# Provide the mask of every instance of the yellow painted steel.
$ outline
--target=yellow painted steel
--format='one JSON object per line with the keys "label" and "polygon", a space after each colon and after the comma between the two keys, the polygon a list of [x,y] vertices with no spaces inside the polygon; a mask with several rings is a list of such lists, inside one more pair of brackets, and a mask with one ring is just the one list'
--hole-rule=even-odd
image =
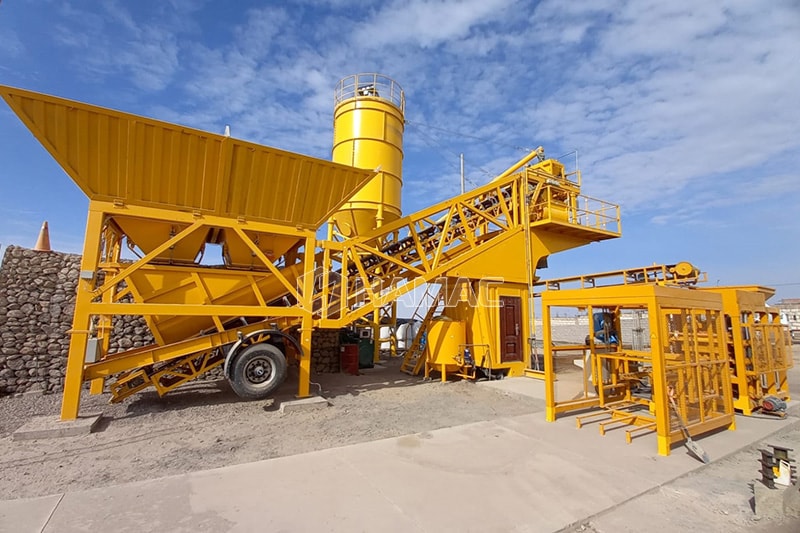
{"label": "yellow painted steel", "polygon": [[[607,222],[593,226],[579,221],[551,223],[532,216],[526,221],[523,207],[526,201],[537,202],[548,176],[539,174],[522,172],[499,181],[495,181],[405,217],[366,234],[338,243],[327,241],[319,244],[330,251],[321,266],[321,272],[336,272],[323,285],[328,289],[319,295],[326,303],[320,305],[322,327],[341,327],[372,312],[375,306],[386,305],[420,284],[434,280],[485,254],[493,255],[499,265],[505,261],[493,254],[494,248],[509,239],[514,239],[528,227],[545,254],[620,236],[618,207],[607,203],[601,208],[605,212],[616,212]],[[517,250],[516,254],[506,260],[524,261],[524,250]]]}
{"label": "yellow painted steel", "polygon": [[[309,395],[311,334],[313,327],[338,328],[359,320],[423,283],[437,279],[449,270],[493,251],[496,245],[531,228],[540,255],[620,235],[617,214],[615,227],[583,225],[565,240],[562,232],[569,229],[569,222],[548,223],[534,217],[526,221],[522,204],[532,194],[540,194],[548,177],[535,173],[521,172],[431,207],[358,237],[341,242],[316,241],[311,231],[222,217],[205,216],[147,207],[123,207],[107,202],[91,201],[84,259],[97,258],[83,269],[90,273],[102,267],[107,277],[101,286],[95,278],[87,279],[78,300],[62,414],[64,420],[77,417],[81,381],[125,373],[145,369],[148,376],[169,361],[181,360],[230,343],[249,332],[275,323],[281,329],[299,325],[300,342],[298,396]],[[208,232],[217,229],[236,234],[257,260],[256,267],[243,270],[231,268],[211,269],[194,264],[165,264],[157,260],[166,251],[197,232]],[[82,364],[92,316],[143,315],[149,323],[159,345],[106,356],[96,363]],[[125,236],[115,219],[128,216],[167,221],[185,228],[172,236],[165,236],[148,254],[131,264],[116,263]],[[303,242],[302,250],[289,250],[277,267],[247,233],[287,235]],[[128,286],[110,303],[92,301],[122,283]],[[100,238],[110,229],[118,235],[109,239]]]}
{"label": "yellow painted steel", "polygon": [[439,313],[440,307],[444,301],[447,290],[437,283],[429,283],[426,287],[425,295],[419,300],[411,321],[419,321],[420,325],[411,345],[406,350],[400,370],[411,375],[418,375],[425,365],[427,358],[426,352],[427,334],[428,328],[432,321],[433,317]]}
{"label": "yellow painted steel", "polygon": [[[591,408],[602,409],[595,413],[578,417],[578,428],[589,422],[598,422],[601,434],[615,427],[631,427],[625,432],[628,442],[643,433],[655,431],[659,455],[668,455],[672,445],[684,439],[675,416],[681,416],[693,437],[720,428],[734,429],[735,425],[721,296],[713,293],[651,284],[640,284],[586,289],[549,290],[542,293],[542,311],[545,366],[546,419],[553,422],[560,413]],[[588,345],[556,345],[552,336],[553,308],[585,309],[588,314]],[[635,350],[624,336],[619,321],[620,313],[627,310],[646,311],[650,344]],[[614,318],[603,327],[616,329],[617,343],[597,341],[592,318],[595,312],[607,313]],[[573,361],[580,361],[584,373],[571,390],[564,365],[574,368]],[[568,398],[557,398],[556,375],[562,388],[568,391]],[[649,398],[636,392],[642,384],[650,387]],[[678,415],[670,407],[670,396],[676,400]]]}
{"label": "yellow painted steel", "polygon": [[592,288],[606,286],[641,284],[645,283],[663,285],[687,286],[707,281],[707,275],[689,262],[681,262],[674,264],[650,265],[641,267],[598,273],[589,274],[537,281],[536,286],[543,286],[549,290],[556,290],[564,288]]}
{"label": "yellow painted steel", "polygon": [[[496,265],[525,262],[527,245],[535,262],[551,253],[620,236],[619,207],[581,196],[575,182],[532,165],[407,217],[399,218],[399,194],[386,192],[400,180],[402,117],[390,109],[357,108],[377,123],[383,120],[385,137],[350,135],[354,147],[366,138],[385,148],[367,148],[363,153],[390,151],[398,165],[384,176],[379,205],[353,204],[373,211],[375,223],[342,242],[316,240],[315,229],[372,176],[370,172],[97,107],[0,86],[0,93],[91,200],[70,342],[61,418],[74,419],[78,414],[82,382],[109,378],[119,397],[149,385],[162,393],[220,363],[218,350],[257,330],[277,328],[295,335],[301,349],[291,354],[299,370],[298,397],[309,395],[312,328],[339,328],[371,315],[420,285],[460,271],[479,278],[488,273],[477,271]],[[156,344],[113,354],[107,353],[110,319],[120,315],[143,315],[156,339]],[[388,92],[361,95],[357,100],[402,109],[402,93],[393,81]],[[201,260],[207,245],[222,245],[222,264],[208,265]],[[88,340],[100,340],[99,360],[86,359]],[[140,255],[133,263],[121,260],[126,245]],[[495,316],[474,317],[487,323],[480,331],[493,332]],[[486,349],[497,350],[498,340],[491,340]]]}
{"label": "yellow painted steel", "polygon": [[746,415],[750,415],[761,406],[762,400],[769,395],[786,400],[790,400],[787,372],[793,365],[791,350],[784,326],[780,322],[779,310],[768,308],[766,301],[775,293],[774,289],[760,286],[738,286],[722,287],[716,286],[701,289],[719,294],[722,298],[726,324],[726,342],[730,363],[731,378],[733,387],[734,407]]}
{"label": "yellow painted steel", "polygon": [[447,373],[461,370],[464,366],[463,347],[466,343],[466,322],[441,316],[434,318],[428,327],[426,350],[427,351],[426,378],[431,369],[440,371],[442,381],[446,381]]}
{"label": "yellow painted steel", "polygon": [[[530,367],[531,346],[528,340],[532,338],[535,332],[529,330],[533,319],[528,314],[532,312],[527,304],[528,289],[526,285],[521,283],[511,283],[501,278],[486,277],[480,280],[463,278],[446,278],[442,284],[446,306],[442,314],[454,320],[463,321],[466,325],[466,345],[472,347],[471,353],[476,365],[491,373],[502,373],[510,378],[525,375],[525,369]],[[517,324],[520,344],[517,348],[519,355],[517,360],[503,360],[504,341],[501,330],[502,297],[516,297],[520,304]]]}
{"label": "yellow painted steel", "polygon": [[372,172],[186,127],[74,101],[1,85],[0,94],[89,199],[152,207],[316,229],[322,225],[347,197],[369,180]]}
{"label": "yellow painted steel", "polygon": [[361,168],[380,168],[379,173],[365,185],[343,205],[333,218],[340,234],[348,238],[365,233],[399,218],[402,214],[401,201],[404,118],[404,95],[399,85],[388,77],[376,74],[357,74],[340,80],[335,93],[333,161]]}
{"label": "yellow painted steel", "polygon": [[[698,287],[699,290],[721,294],[724,309],[727,347],[730,362],[733,402],[735,408],[748,416],[761,407],[762,400],[769,395],[789,400],[787,371],[793,364],[785,330],[780,323],[779,311],[768,308],[766,301],[774,294],[775,290],[761,285],[723,287]],[[687,261],[669,265],[654,265],[630,269],[540,281],[536,284],[556,291],[568,287],[590,288],[605,286],[649,284],[688,287],[707,280],[707,275]]]}

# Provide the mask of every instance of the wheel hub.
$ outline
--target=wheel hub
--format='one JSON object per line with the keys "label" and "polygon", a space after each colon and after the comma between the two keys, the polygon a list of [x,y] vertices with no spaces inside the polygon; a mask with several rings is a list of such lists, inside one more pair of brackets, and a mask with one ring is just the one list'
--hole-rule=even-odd
{"label": "wheel hub", "polygon": [[262,383],[268,380],[272,374],[272,366],[268,359],[258,359],[252,360],[247,367],[245,373],[248,380],[252,383]]}

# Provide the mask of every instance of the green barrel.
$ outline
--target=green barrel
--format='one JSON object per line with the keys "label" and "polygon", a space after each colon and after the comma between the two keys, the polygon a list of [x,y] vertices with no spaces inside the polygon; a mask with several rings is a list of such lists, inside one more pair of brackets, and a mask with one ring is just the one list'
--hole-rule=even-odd
{"label": "green barrel", "polygon": [[373,339],[363,338],[358,341],[359,347],[359,368],[373,368],[373,364],[374,344],[372,340]]}

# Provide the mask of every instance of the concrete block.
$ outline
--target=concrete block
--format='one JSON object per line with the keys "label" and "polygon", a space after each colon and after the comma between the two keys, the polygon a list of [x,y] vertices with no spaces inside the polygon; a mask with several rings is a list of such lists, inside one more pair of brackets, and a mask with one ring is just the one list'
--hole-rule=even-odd
{"label": "concrete block", "polygon": [[288,401],[282,402],[279,411],[282,414],[298,411],[305,410],[319,409],[327,407],[329,404],[327,400],[319,395],[312,397]]}
{"label": "concrete block", "polygon": [[61,421],[58,415],[33,417],[26,423],[12,434],[12,440],[28,440],[80,436],[90,434],[97,424],[102,416],[102,414],[92,414],[88,415],[80,416],[75,420],[69,421]]}

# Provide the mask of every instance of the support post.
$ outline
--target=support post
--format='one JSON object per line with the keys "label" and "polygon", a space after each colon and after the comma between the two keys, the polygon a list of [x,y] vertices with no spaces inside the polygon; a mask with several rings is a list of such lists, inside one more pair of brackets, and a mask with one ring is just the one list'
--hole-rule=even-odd
{"label": "support post", "polygon": [[[99,318],[98,329],[98,336],[101,340],[101,353],[104,357],[109,352],[111,336],[113,329],[113,325],[112,316],[104,315]],[[90,381],[90,395],[96,395],[102,394],[104,386],[105,378],[99,377]],[[116,291],[116,287],[113,288],[103,293],[102,299],[103,303],[109,304],[113,302]]]}
{"label": "support post", "polygon": [[90,307],[100,252],[99,248],[103,227],[104,213],[98,209],[90,202],[85,238],[74,313],[73,318],[64,385],[61,413],[61,420],[77,420],[80,404],[80,398],[83,379],[83,371],[90,324]]}
{"label": "support post", "polygon": [[671,405],[668,399],[668,394],[665,370],[665,363],[664,344],[669,337],[669,333],[660,307],[655,299],[649,298],[647,308],[650,332],[651,336],[652,370],[652,399],[655,405],[657,445],[659,455],[669,456],[671,447]]}
{"label": "support post", "polygon": [[542,320],[543,342],[545,384],[546,406],[546,420],[553,423],[556,419],[555,396],[554,388],[555,374],[551,339],[550,318],[550,307],[543,296],[542,309]]}
{"label": "support post", "polygon": [[302,351],[299,362],[298,392],[297,397],[301,398],[310,397],[310,379],[312,346],[311,342],[313,326],[313,295],[315,264],[315,239],[313,235],[305,238],[304,249],[304,274],[302,278],[302,298],[303,314],[300,332],[300,343]]}
{"label": "support post", "polygon": [[374,342],[373,351],[373,363],[380,363],[380,353],[381,337],[380,333],[381,325],[381,308],[379,307],[374,310],[373,315],[373,338]]}
{"label": "support post", "polygon": [[397,357],[397,347],[398,343],[397,336],[397,300],[393,300],[391,304],[390,331],[390,357]]}
{"label": "support post", "polygon": [[310,313],[304,315],[302,319],[302,324],[300,330],[300,343],[302,351],[300,355],[299,368],[298,389],[297,398],[305,398],[310,396],[310,378],[311,356],[312,318]]}

